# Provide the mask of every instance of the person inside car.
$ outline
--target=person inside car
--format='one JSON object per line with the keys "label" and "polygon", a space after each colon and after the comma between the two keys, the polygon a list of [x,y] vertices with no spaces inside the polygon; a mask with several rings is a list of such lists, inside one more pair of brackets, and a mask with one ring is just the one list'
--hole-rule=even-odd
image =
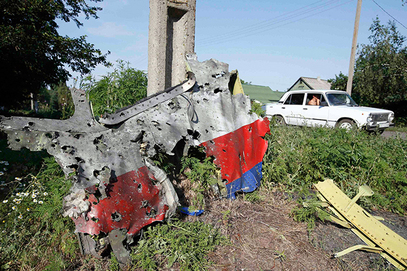
{"label": "person inside car", "polygon": [[309,99],[308,105],[318,105],[319,107],[320,103],[320,99],[315,95],[313,95],[313,97],[310,101]]}

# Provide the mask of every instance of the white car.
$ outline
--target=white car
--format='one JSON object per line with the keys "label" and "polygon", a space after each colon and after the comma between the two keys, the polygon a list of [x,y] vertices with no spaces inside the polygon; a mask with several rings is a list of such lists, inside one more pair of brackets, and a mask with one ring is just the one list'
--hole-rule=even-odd
{"label": "white car", "polygon": [[358,106],[354,100],[344,91],[332,90],[297,90],[295,91],[289,91],[284,94],[278,103],[270,103],[263,106],[267,117],[275,119],[276,123],[282,125],[313,126],[317,126],[336,127],[348,129],[356,127],[370,131],[382,132],[387,128],[393,126],[394,112],[389,110]]}

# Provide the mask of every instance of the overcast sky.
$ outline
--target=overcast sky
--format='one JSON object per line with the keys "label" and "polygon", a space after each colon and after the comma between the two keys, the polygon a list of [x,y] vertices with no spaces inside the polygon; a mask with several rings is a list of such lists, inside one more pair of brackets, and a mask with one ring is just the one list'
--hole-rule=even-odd
{"label": "overcast sky", "polygon": [[[200,61],[214,58],[229,64],[229,70],[239,69],[240,78],[253,84],[269,86],[274,90],[286,91],[300,76],[311,77],[332,78],[341,71],[347,75],[349,63],[357,0],[298,0],[284,1],[262,0],[197,0],[196,23],[196,43],[195,50]],[[79,29],[72,23],[60,23],[60,34],[75,37],[86,35],[88,41],[104,52],[110,51],[109,61],[114,62],[118,59],[129,61],[134,68],[147,71],[149,0],[105,0],[100,5],[104,10],[98,13],[99,19],[83,20],[84,26]],[[407,36],[407,5],[403,6],[401,0],[363,0],[359,29],[358,44],[367,44],[370,33],[369,28],[377,15],[383,24],[392,19],[391,15],[400,22],[395,24],[402,35]],[[96,76],[105,75],[110,69],[98,66],[93,73]]]}

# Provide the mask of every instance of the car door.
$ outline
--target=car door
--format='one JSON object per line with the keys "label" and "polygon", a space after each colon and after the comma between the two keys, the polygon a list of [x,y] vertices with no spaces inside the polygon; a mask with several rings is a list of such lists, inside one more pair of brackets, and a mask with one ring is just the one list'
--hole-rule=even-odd
{"label": "car door", "polygon": [[[329,116],[329,107],[325,97],[322,93],[314,93],[310,92],[307,93],[304,106],[302,107],[304,119],[303,125],[312,127],[319,126],[323,126],[327,125],[327,121]],[[319,105],[312,102],[313,98],[318,100]]]}
{"label": "car door", "polygon": [[301,114],[302,114],[302,110],[304,99],[305,94],[303,93],[292,93],[286,100],[281,108],[286,112],[285,115],[287,122],[287,124],[292,125],[300,125],[302,117]]}

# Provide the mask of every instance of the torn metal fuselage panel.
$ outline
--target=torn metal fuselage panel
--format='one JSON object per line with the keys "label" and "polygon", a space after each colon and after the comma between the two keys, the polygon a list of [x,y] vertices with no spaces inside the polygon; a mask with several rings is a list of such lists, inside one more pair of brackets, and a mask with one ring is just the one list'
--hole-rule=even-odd
{"label": "torn metal fuselage panel", "polygon": [[252,192],[259,184],[261,177],[261,163],[268,144],[262,137],[269,131],[267,119],[262,119],[250,112],[251,106],[249,98],[243,94],[232,95],[228,87],[229,79],[228,65],[215,60],[200,62],[193,57],[189,57],[188,64],[197,79],[192,78],[179,85],[101,119],[99,124],[94,118],[84,92],[76,89],[72,90],[75,107],[75,115],[67,120],[55,120],[19,117],[0,117],[0,129],[7,133],[10,148],[18,150],[24,147],[34,151],[44,149],[56,158],[66,175],[74,172],[74,181],[70,194],[65,197],[64,206],[64,215],[71,217],[74,221],[78,232],[94,235],[124,229],[129,236],[136,234],[145,226],[155,221],[162,221],[165,216],[175,212],[178,202],[178,198],[171,183],[163,171],[148,160],[158,152],[172,153],[177,144],[182,141],[188,146],[204,146],[208,156],[215,156],[214,163],[220,167],[228,190],[228,196],[233,199],[238,191]]}

